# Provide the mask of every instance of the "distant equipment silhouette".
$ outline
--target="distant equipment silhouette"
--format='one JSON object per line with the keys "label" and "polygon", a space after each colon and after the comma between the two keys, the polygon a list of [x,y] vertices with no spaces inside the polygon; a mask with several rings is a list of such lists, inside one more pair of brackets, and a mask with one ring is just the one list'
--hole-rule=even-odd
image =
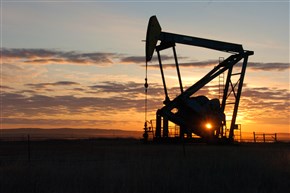
{"label": "distant equipment silhouette", "polygon": [[[191,139],[194,135],[206,142],[234,142],[234,129],[237,128],[236,120],[248,59],[249,56],[255,53],[252,51],[244,50],[242,45],[231,43],[207,39],[177,34],[165,32],[163,32],[156,16],[152,16],[149,20],[146,37],[146,67],[145,90],[146,97],[145,100],[145,109],[144,140],[147,141],[150,133],[155,141],[169,140],[173,138],[177,138],[182,139],[186,138]],[[184,91],[175,47],[177,43],[192,46],[196,46],[215,50],[230,53],[229,57],[219,62],[211,71],[198,81]],[[157,52],[158,59],[165,95],[164,106],[156,111],[156,120],[147,121],[147,90],[148,86],[147,79],[147,64],[152,58],[154,51]],[[168,48],[172,48],[176,67],[180,90],[180,94],[173,99],[169,99],[160,52]],[[217,77],[222,76],[225,81],[221,92],[219,85],[220,98],[209,99],[205,96],[195,96],[194,94],[201,89],[207,84]],[[233,104],[231,108],[232,112],[229,129],[227,129],[227,122],[225,114],[225,107]],[[174,135],[170,135],[169,128],[169,122],[175,123],[174,131]],[[240,60],[243,60],[242,65],[238,68],[239,72],[233,72],[233,69]],[[225,71],[228,74],[224,77]]]}

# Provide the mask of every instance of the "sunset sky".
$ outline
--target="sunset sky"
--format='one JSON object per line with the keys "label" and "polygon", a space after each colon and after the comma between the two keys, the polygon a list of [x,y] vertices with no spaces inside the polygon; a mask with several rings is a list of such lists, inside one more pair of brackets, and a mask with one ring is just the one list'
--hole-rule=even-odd
{"label": "sunset sky", "polygon": [[[255,51],[254,55],[250,56],[241,99],[237,122],[241,124],[243,131],[270,132],[290,132],[289,122],[290,118],[289,107],[289,1],[200,1],[84,1],[54,0],[1,0],[1,128],[18,128],[22,127],[51,128],[69,127],[74,128],[99,128],[110,129],[143,130],[144,120],[144,106],[145,46],[146,31],[149,18],[153,15],[157,15],[163,31],[242,44],[244,49]],[[228,57],[227,53],[219,52],[190,46],[176,45],[183,83],[187,87],[193,84],[209,71],[218,63],[219,57]],[[149,119],[154,119],[156,109],[162,107],[164,95],[160,73],[155,53],[148,69],[148,81],[149,85],[148,96]],[[178,94],[178,83],[175,69],[168,66],[164,69],[171,99]],[[209,84],[200,93],[212,98],[218,97],[217,89],[218,79]],[[162,52],[165,64],[173,64],[171,50]]]}

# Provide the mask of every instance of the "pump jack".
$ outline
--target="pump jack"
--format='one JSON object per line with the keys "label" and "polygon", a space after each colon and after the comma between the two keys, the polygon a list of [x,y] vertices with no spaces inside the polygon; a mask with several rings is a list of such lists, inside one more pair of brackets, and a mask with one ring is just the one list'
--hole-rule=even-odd
{"label": "pump jack", "polygon": [[[152,58],[155,49],[156,50],[158,58],[164,90],[165,96],[164,106],[156,111],[156,124],[154,136],[154,140],[160,140],[169,137],[168,122],[172,122],[179,126],[180,130],[180,136],[182,139],[186,135],[189,139],[193,133],[208,142],[214,142],[227,141],[232,142],[234,139],[234,132],[239,103],[241,95],[243,83],[247,65],[248,57],[255,53],[252,51],[244,50],[242,45],[231,43],[207,39],[171,33],[163,32],[156,16],[152,16],[149,20],[146,37],[146,65]],[[206,48],[233,54],[220,63],[201,79],[185,90],[183,89],[175,47],[176,43],[181,44]],[[172,48],[176,66],[180,89],[180,94],[172,100],[169,98],[166,85],[160,53],[164,49]],[[220,104],[219,98],[210,100],[204,96],[197,96],[193,97],[193,95],[211,81],[226,71],[227,71],[226,81],[224,87],[222,100]],[[231,122],[228,135],[226,135],[226,124],[225,107],[230,104],[234,105],[233,109]],[[233,73],[234,66],[241,60],[243,60],[240,73]],[[227,102],[228,97],[233,93],[235,101]],[[146,120],[145,122],[145,131],[144,136],[148,136],[148,130]],[[235,84],[232,80],[232,76],[240,76]],[[158,41],[161,43],[157,46]],[[148,86],[146,77],[146,84]]]}

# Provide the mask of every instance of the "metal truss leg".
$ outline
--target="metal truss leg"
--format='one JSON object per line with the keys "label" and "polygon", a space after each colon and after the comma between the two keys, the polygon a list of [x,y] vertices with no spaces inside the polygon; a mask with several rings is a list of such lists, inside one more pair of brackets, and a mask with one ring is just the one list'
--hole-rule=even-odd
{"label": "metal truss leg", "polygon": [[166,84],[164,75],[161,59],[160,53],[158,50],[157,52],[159,63],[160,70],[161,72],[162,80],[164,88],[165,98],[164,104],[168,104],[166,103],[170,102],[170,98],[169,100]]}
{"label": "metal truss leg", "polygon": [[169,134],[168,125],[168,118],[167,120],[164,116],[163,119],[163,137],[166,138],[167,138]]}
{"label": "metal truss leg", "polygon": [[160,138],[161,136],[161,123],[162,119],[161,121],[162,118],[159,112],[159,110],[157,110],[156,115],[156,127],[155,136],[156,138]]}
{"label": "metal truss leg", "polygon": [[229,139],[233,140],[234,134],[235,124],[238,110],[239,104],[240,99],[243,85],[244,78],[246,70],[248,58],[248,56],[245,56],[243,63],[241,72],[240,79],[236,96],[235,104],[232,118],[231,123],[230,131],[229,135]]}

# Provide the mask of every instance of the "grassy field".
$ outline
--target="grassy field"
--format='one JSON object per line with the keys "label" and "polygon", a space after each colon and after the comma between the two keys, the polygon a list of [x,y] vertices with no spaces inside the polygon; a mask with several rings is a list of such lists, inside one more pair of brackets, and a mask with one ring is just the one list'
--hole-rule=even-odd
{"label": "grassy field", "polygon": [[97,193],[179,193],[183,192],[214,193],[276,193],[285,193],[290,191],[290,145],[286,143],[274,144],[244,144],[229,146],[222,146],[199,144],[155,144],[142,144],[139,140],[122,139],[100,140],[32,141],[30,145],[30,161],[28,161],[28,153],[27,142],[0,142],[0,193],[7,193]]}

